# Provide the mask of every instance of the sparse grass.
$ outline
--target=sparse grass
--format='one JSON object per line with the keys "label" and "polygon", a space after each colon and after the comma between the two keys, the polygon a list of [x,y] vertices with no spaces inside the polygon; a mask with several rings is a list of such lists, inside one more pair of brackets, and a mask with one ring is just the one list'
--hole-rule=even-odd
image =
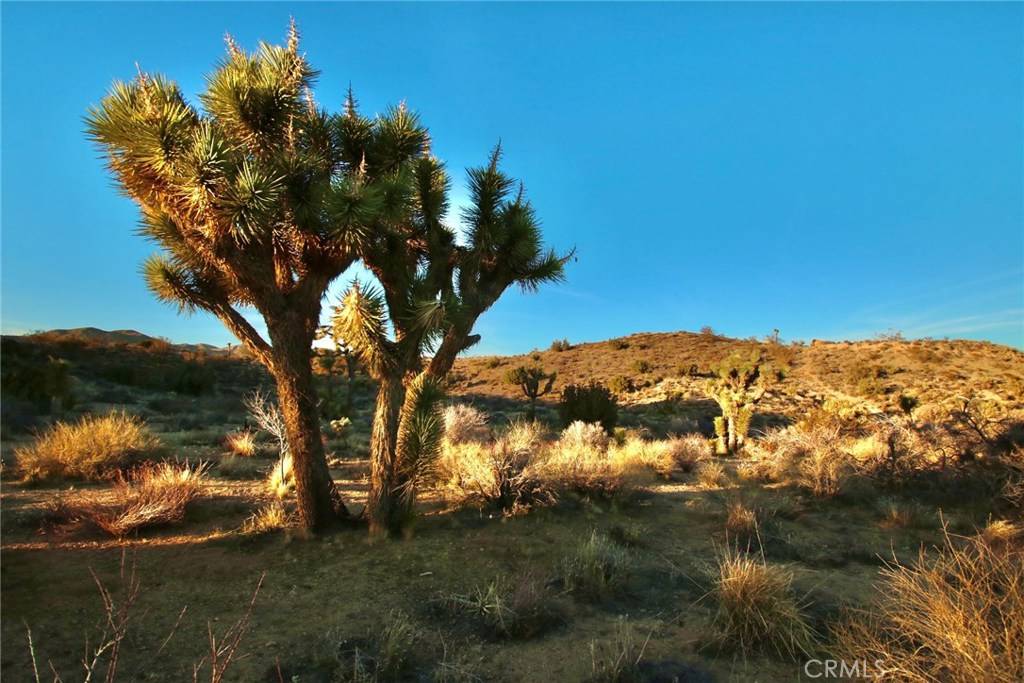
{"label": "sparse grass", "polygon": [[28,446],[15,449],[17,464],[25,479],[31,481],[62,477],[82,479],[96,479],[110,476],[126,466],[134,459],[152,452],[161,444],[141,419],[123,412],[113,412],[103,416],[86,416],[74,423],[57,422]]}
{"label": "sparse grass", "polygon": [[588,539],[579,545],[575,552],[564,558],[562,562],[560,576],[563,585],[567,591],[579,594],[591,599],[600,599],[620,590],[625,582],[634,563],[630,553],[607,537],[594,531]]}
{"label": "sparse grass", "polygon": [[639,683],[644,680],[640,667],[651,633],[642,641],[631,623],[625,617],[619,617],[616,623],[614,637],[603,642],[591,641],[590,648],[592,676],[589,680],[593,683]]}
{"label": "sparse grass", "polygon": [[497,638],[529,639],[543,633],[561,618],[553,602],[553,597],[539,577],[531,572],[516,575],[511,581],[500,577],[478,586],[467,594],[454,594],[443,597],[442,601],[457,612],[467,615],[479,621],[487,635]]}
{"label": "sparse grass", "polygon": [[939,520],[937,516],[930,513],[928,509],[915,501],[904,501],[891,497],[884,497],[877,504],[881,516],[880,525],[884,528],[924,528]]}
{"label": "sparse grass", "polygon": [[947,533],[944,546],[932,557],[922,550],[917,559],[909,564],[893,563],[883,568],[877,601],[871,611],[855,612],[835,626],[836,654],[840,657],[882,662],[882,666],[903,681],[926,681],[1016,683],[1024,679],[1024,553],[1018,548],[991,545],[982,538],[953,538]]}
{"label": "sparse grass", "polygon": [[767,564],[763,558],[728,549],[719,554],[714,587],[712,593],[717,603],[717,611],[713,622],[716,645],[734,647],[745,655],[757,652],[771,651],[784,658],[796,658],[811,651],[815,634],[792,590],[793,573],[780,566]]}
{"label": "sparse grass", "polygon": [[248,458],[254,456],[258,450],[258,445],[256,441],[255,434],[250,431],[246,430],[228,434],[225,439],[225,444],[229,452],[235,456]]}
{"label": "sparse grass", "polygon": [[122,537],[144,528],[182,522],[187,505],[201,494],[203,480],[208,467],[204,464],[193,466],[165,462],[157,464],[143,465],[136,469],[129,478],[122,478],[115,484],[110,501],[99,494],[90,492],[69,505],[71,515],[84,519],[112,536]]}
{"label": "sparse grass", "polygon": [[388,614],[382,627],[374,640],[375,649],[374,668],[376,679],[384,681],[399,680],[412,669],[416,658],[416,648],[423,638],[423,634],[407,614],[399,610],[393,610]]}

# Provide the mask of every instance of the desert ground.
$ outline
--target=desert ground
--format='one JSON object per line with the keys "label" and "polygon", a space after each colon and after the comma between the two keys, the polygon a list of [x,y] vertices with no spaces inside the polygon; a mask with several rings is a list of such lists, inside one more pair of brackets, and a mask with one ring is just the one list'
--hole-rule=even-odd
{"label": "desert ground", "polygon": [[[255,391],[273,408],[273,380],[243,350],[174,345],[136,333],[80,329],[3,338],[2,675],[5,680],[79,680],[95,656],[98,679],[114,656],[120,680],[355,681],[808,681],[808,660],[843,659],[906,665],[908,646],[892,636],[903,613],[921,622],[920,632],[903,631],[933,679],[895,668],[890,680],[973,680],[979,666],[1007,682],[1022,671],[1020,562],[1024,421],[1024,353],[990,343],[890,338],[859,342],[786,343],[776,339],[730,340],[711,331],[637,335],[593,343],[554,342],[550,348],[515,357],[469,356],[458,359],[447,386],[444,447],[420,488],[417,522],[406,539],[372,540],[359,520],[310,538],[293,524],[293,496],[277,440],[251,413]],[[358,513],[369,489],[369,442],[376,386],[362,368],[332,351],[320,350],[315,367],[329,470],[347,505]],[[48,465],[39,447],[53,425],[105,417],[121,418],[115,438],[139,431],[116,466],[75,473]],[[750,353],[780,372],[752,406],[745,442],[722,449],[715,418],[723,414],[712,390],[723,358]],[[147,463],[166,463],[189,480],[179,513],[127,519]],[[593,382],[607,388],[617,407],[611,430],[566,417],[565,388]],[[1007,601],[971,622],[967,597],[938,589],[953,565],[973,572],[977,600],[989,589]],[[534,409],[508,372],[520,366],[556,375]],[[1015,595],[1004,592],[1000,572],[1016,572]]]}

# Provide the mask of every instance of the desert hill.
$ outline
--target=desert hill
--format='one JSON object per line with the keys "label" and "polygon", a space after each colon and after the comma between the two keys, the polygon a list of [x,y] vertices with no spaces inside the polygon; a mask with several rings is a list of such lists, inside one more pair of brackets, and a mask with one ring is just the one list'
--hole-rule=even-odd
{"label": "desert hill", "polygon": [[[659,435],[697,430],[708,432],[718,407],[706,395],[708,377],[716,363],[734,351],[758,348],[788,369],[784,380],[774,386],[759,405],[752,428],[788,423],[829,399],[854,403],[869,412],[897,411],[901,397],[910,396],[921,404],[982,392],[1019,407],[1024,396],[1024,352],[987,342],[885,339],[855,342],[782,343],[749,339],[734,339],[709,332],[639,333],[595,343],[557,343],[547,350],[512,356],[466,356],[458,360],[450,378],[449,395],[454,401],[474,403],[490,412],[498,422],[522,415],[527,403],[518,388],[505,380],[508,371],[523,364],[558,373],[552,393],[540,399],[540,416],[554,423],[559,392],[567,385],[597,381],[613,389],[622,408],[620,425],[643,428]],[[4,390],[17,386],[11,373],[55,359],[66,361],[81,398],[116,404],[146,401],[147,396],[168,392],[192,395],[214,391],[224,408],[240,409],[240,395],[257,385],[273,385],[263,368],[247,358],[241,346],[228,350],[199,345],[175,344],[132,330],[103,331],[92,327],[3,337]],[[352,418],[359,428],[368,430],[372,409],[373,388],[367,378],[360,377]],[[133,399],[114,400],[125,387],[135,394]],[[223,404],[228,398],[239,406]]]}
{"label": "desert hill", "polygon": [[957,340],[918,340],[886,339],[852,342],[825,342],[784,344],[726,337],[710,333],[677,332],[673,333],[642,333],[600,342],[579,344],[553,343],[551,349],[515,356],[466,357],[459,360],[453,373],[453,393],[481,399],[523,399],[518,388],[504,380],[509,369],[522,365],[539,365],[547,372],[558,372],[554,393],[569,384],[597,381],[613,388],[622,404],[639,408],[646,406],[665,412],[673,403],[688,402],[698,408],[713,365],[734,351],[757,347],[789,367],[785,379],[766,396],[761,409],[790,417],[830,398],[863,402],[869,410],[895,409],[901,395],[914,396],[921,404],[981,390],[1017,404],[1024,398],[1024,352],[988,342]]}

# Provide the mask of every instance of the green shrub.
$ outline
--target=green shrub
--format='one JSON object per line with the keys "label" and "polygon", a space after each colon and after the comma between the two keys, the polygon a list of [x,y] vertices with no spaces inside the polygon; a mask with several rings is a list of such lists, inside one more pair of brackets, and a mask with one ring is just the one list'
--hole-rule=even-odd
{"label": "green shrub", "polygon": [[216,379],[211,369],[204,364],[196,363],[187,363],[178,373],[173,382],[173,392],[194,396],[206,395],[213,389]]}
{"label": "green shrub", "polygon": [[634,370],[640,374],[644,374],[648,373],[652,369],[652,365],[647,361],[642,359],[636,361],[633,365]]}
{"label": "green shrub", "polygon": [[596,382],[583,385],[568,385],[563,389],[559,406],[559,414],[563,424],[567,426],[577,421],[588,423],[599,423],[609,435],[613,433],[618,420],[618,406],[614,395],[610,389]]}
{"label": "green shrub", "polygon": [[560,352],[569,350],[573,347],[567,339],[562,339],[553,341],[549,349],[553,351]]}
{"label": "green shrub", "polygon": [[630,345],[629,342],[623,339],[616,339],[611,342],[613,349],[618,350],[623,350],[628,349]]}
{"label": "green shrub", "polygon": [[73,406],[74,400],[71,390],[69,367],[67,362],[49,356],[45,361],[39,362],[26,361],[12,363],[6,360],[3,375],[3,391],[31,402],[39,413],[49,413],[55,408],[67,410]]}
{"label": "green shrub", "polygon": [[611,389],[615,392],[620,394],[633,392],[636,388],[632,379],[624,376],[617,376],[610,381]]}

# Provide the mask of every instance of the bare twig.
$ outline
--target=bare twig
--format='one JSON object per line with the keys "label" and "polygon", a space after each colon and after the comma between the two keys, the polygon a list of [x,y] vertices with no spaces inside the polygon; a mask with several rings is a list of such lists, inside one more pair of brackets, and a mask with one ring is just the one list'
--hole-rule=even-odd
{"label": "bare twig", "polygon": [[[221,683],[235,656],[243,638],[248,630],[251,614],[257,597],[265,579],[265,571],[260,576],[247,609],[243,616],[225,631],[219,644],[210,622],[208,626],[209,655],[210,669],[210,683]],[[206,656],[193,665],[193,683],[199,683],[199,674],[206,662]]]}

